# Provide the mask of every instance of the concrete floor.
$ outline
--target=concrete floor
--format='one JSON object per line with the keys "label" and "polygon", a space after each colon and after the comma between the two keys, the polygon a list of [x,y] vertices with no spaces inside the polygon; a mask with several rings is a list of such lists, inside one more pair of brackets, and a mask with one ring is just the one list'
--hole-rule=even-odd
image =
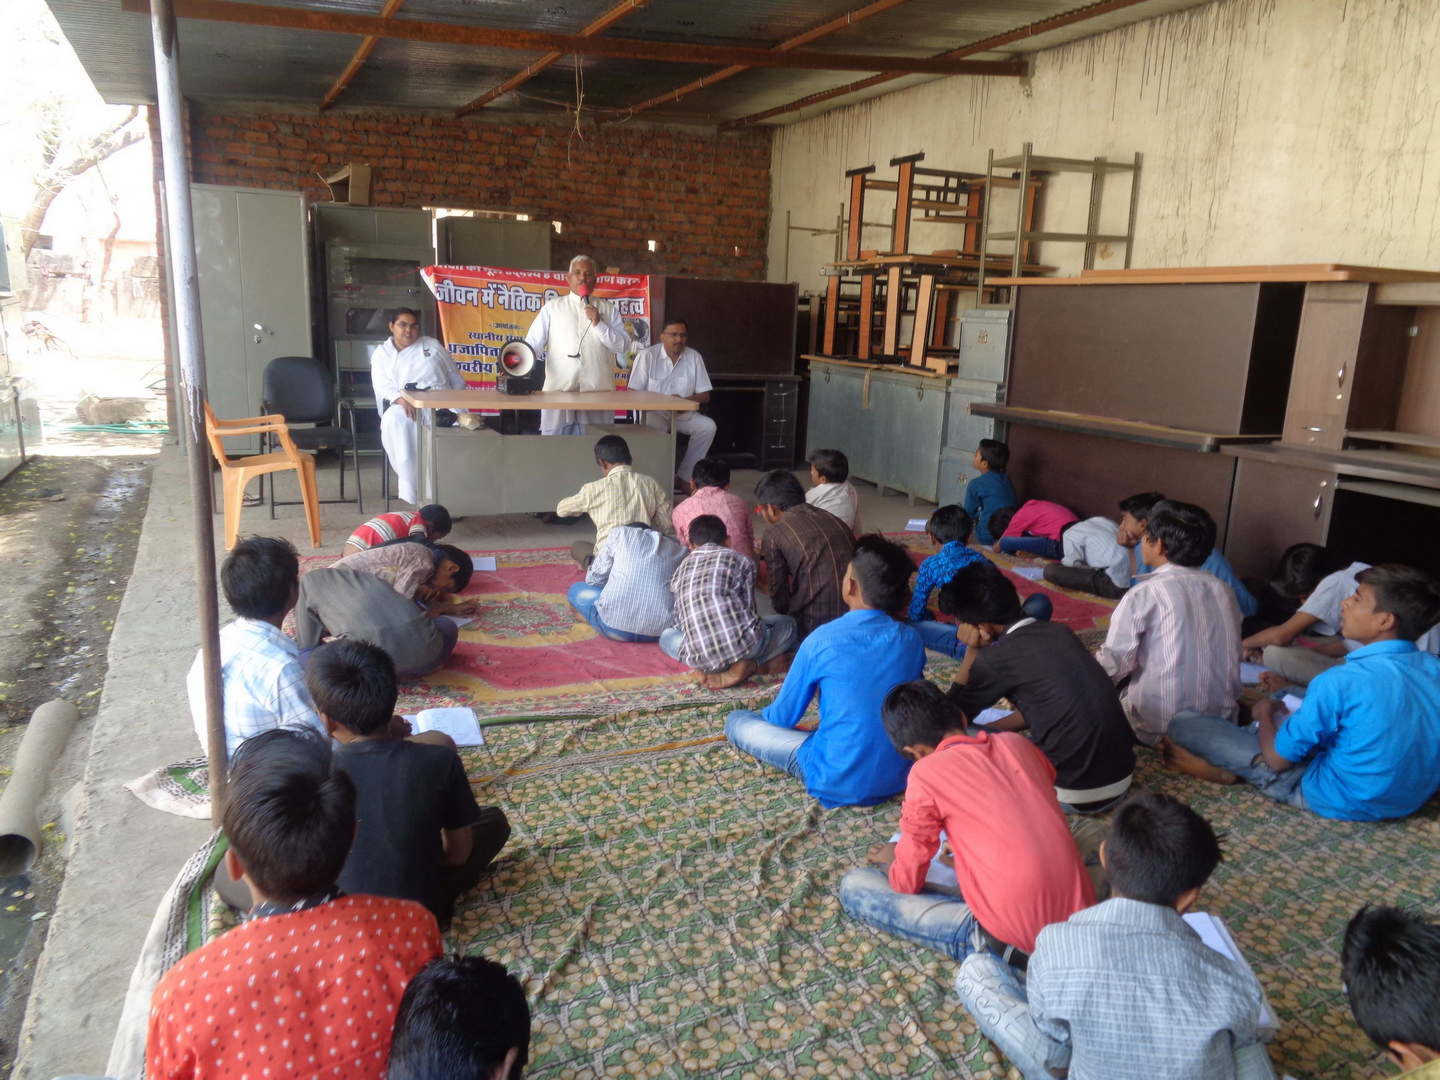
{"label": "concrete floor", "polygon": [[[193,532],[186,461],[177,447],[166,447],[157,460],[136,561],[111,637],[107,677],[80,790],[70,799],[69,862],[26,1012],[14,1078],[40,1080],[64,1073],[102,1074],[134,962],[161,897],[183,863],[207,837],[210,823],[167,815],[144,806],[122,786],[155,767],[199,754],[185,693],[185,677],[197,647]],[[576,539],[594,539],[591,526],[546,526],[528,514],[460,520],[449,541],[468,549],[569,546]],[[932,506],[860,484],[863,526],[868,530],[901,531],[910,518],[928,516]],[[280,507],[273,523],[265,507],[245,510],[240,533],[288,537],[302,554],[312,554],[300,506]],[[363,519],[351,504],[322,505],[323,553],[338,554],[351,529]],[[380,511],[378,460],[363,463],[367,517]],[[336,497],[336,473],[332,461],[320,468],[321,498]],[[749,498],[760,473],[736,472],[731,490]],[[215,517],[217,558],[223,558],[221,518]],[[808,469],[796,473],[808,485]]]}

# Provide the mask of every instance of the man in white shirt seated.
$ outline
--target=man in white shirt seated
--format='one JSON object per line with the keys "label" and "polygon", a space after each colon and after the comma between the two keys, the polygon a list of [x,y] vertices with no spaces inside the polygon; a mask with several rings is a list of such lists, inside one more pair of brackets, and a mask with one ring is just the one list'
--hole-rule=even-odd
{"label": "man in white shirt seated", "polygon": [[[688,324],[682,319],[669,319],[662,328],[659,343],[643,350],[636,356],[629,379],[630,389],[687,398],[701,404],[708,402],[712,388],[702,355],[688,346]],[[695,463],[708,454],[717,430],[713,420],[697,411],[679,413],[657,412],[646,413],[645,421],[648,426],[667,432],[673,416],[677,431],[688,436],[689,442],[676,473],[680,488],[689,493]]]}
{"label": "man in white shirt seated", "polygon": [[400,308],[393,311],[389,325],[391,337],[375,348],[371,355],[372,383],[381,415],[381,440],[387,457],[398,478],[397,495],[403,501],[419,506],[418,487],[419,478],[418,437],[420,423],[433,423],[433,410],[421,410],[399,398],[405,387],[410,383],[421,389],[463,389],[466,383],[447,350],[437,339],[420,335],[419,313],[413,309]]}
{"label": "man in white shirt seated", "polygon": [[[576,255],[568,267],[569,293],[546,300],[524,337],[545,365],[544,392],[601,392],[614,390],[613,375],[619,357],[624,357],[632,345],[613,303],[592,296],[598,274],[595,261],[589,255]],[[613,410],[541,410],[541,435],[586,435],[588,424],[605,424],[613,422]]]}
{"label": "man in white shirt seated", "polygon": [[1087,592],[1111,599],[1120,598],[1129,586],[1132,573],[1131,552],[1117,541],[1118,523],[1101,515],[1077,522],[1064,531],[1062,538],[1062,558],[1060,563],[1047,563],[1044,568],[1044,577],[1046,581],[1061,587]]}

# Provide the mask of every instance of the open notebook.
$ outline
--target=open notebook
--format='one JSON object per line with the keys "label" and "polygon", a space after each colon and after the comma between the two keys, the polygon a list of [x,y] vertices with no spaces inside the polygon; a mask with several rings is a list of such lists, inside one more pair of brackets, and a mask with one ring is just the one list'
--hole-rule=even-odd
{"label": "open notebook", "polygon": [[[1199,912],[1192,912],[1184,915],[1184,919],[1210,948],[1238,962],[1254,978],[1254,973],[1224,923],[1218,916]],[[1278,1032],[1280,1024],[1262,990],[1261,1008],[1257,1026],[1261,1039],[1267,1042],[1273,1040]]]}

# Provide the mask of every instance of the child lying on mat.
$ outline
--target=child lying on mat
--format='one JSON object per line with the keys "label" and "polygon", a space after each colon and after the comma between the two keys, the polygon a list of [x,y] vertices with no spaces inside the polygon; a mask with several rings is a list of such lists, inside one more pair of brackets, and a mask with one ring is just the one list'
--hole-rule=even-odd
{"label": "child lying on mat", "polygon": [[941,592],[941,609],[956,618],[959,639],[966,647],[963,660],[949,690],[949,697],[967,716],[975,716],[1005,697],[1019,710],[986,726],[987,732],[1028,730],[1055,769],[1055,795],[1066,812],[1098,813],[1118,803],[1129,789],[1134,766],[1133,737],[1119,698],[1106,672],[1066,626],[1025,616],[1015,586],[994,566],[984,561],[960,570]]}
{"label": "child lying on mat", "polygon": [[[676,568],[668,584],[674,599],[675,625],[661,632],[658,645],[667,655],[695,669],[706,688],[721,689],[736,686],[761,669],[768,673],[784,669],[785,657],[797,644],[795,621],[787,615],[758,616],[754,599],[755,565],[751,560],[729,548],[726,526],[718,516],[704,514],[688,522],[690,552]],[[697,477],[705,463],[704,459],[696,465]]]}
{"label": "child lying on mat", "polygon": [[443,951],[443,943],[434,917],[419,903],[375,896],[343,895],[335,884],[357,828],[355,788],[349,776],[334,765],[329,742],[313,732],[276,728],[242,743],[232,762],[222,827],[230,846],[224,858],[232,873],[247,883],[254,902],[246,922],[185,956],[162,977],[153,995],[146,1042],[146,1075],[159,1080],[238,1079],[244,1076],[298,1077],[315,1075],[317,1058],[335,1075],[364,1080],[384,1077],[395,1012],[409,979]]}
{"label": "child lying on mat", "polygon": [[[1054,769],[1037,748],[1021,735],[968,728],[965,714],[932,683],[919,679],[894,687],[884,699],[881,716],[889,740],[899,753],[913,762],[900,809],[900,841],[871,848],[867,866],[849,871],[838,889],[846,913],[879,929],[960,960],[975,950],[991,951],[1022,963],[1042,928],[1094,903],[1094,890],[1053,793]],[[952,897],[927,891],[927,877],[943,831],[948,839],[959,896]]]}
{"label": "child lying on mat", "polygon": [[1057,503],[1041,500],[1027,500],[1018,508],[1006,507],[994,512],[988,522],[989,531],[995,538],[994,551],[1006,554],[1024,553],[1050,559],[1059,559],[1062,554],[1062,539],[1065,533],[1078,519],[1074,512]]}
{"label": "child lying on mat", "polygon": [[1010,965],[990,953],[977,952],[964,959],[956,983],[957,993],[983,1034],[1030,1080],[1069,1075],[1077,1080],[1214,1080],[1273,1080],[1274,1074],[1257,1030],[1263,994],[1246,966],[1210,948],[1183,919],[1222,856],[1212,827],[1190,808],[1162,794],[1140,793],[1119,807],[1100,853],[1112,883],[1112,898],[1040,930],[1023,985]]}
{"label": "child lying on mat", "polygon": [[[895,618],[904,611],[913,564],[903,548],[878,536],[868,535],[855,542],[854,554],[845,570],[840,590],[848,612],[815,629],[801,644],[777,698],[761,712],[738,710],[729,714],[725,726],[726,737],[739,751],[802,780],[809,794],[826,807],[875,804],[903,790],[909,763],[889,742],[880,719],[880,705],[887,691],[898,683],[920,678],[926,656],[918,632]],[[817,694],[821,697],[819,727],[810,733],[794,730]]]}
{"label": "child lying on mat", "polygon": [[1340,664],[1314,677],[1299,708],[1292,714],[1271,698],[1252,706],[1255,729],[1238,728],[1227,719],[1190,712],[1176,714],[1161,747],[1169,766],[1216,783],[1248,782],[1270,798],[1326,817],[1347,820],[1377,820],[1408,817],[1440,788],[1440,658],[1416,649],[1415,639],[1440,616],[1440,583],[1422,571],[1399,565],[1382,565],[1359,572],[1355,592],[1340,606],[1340,632],[1360,645]]}
{"label": "child lying on mat", "polygon": [[427,906],[443,929],[449,926],[456,897],[473,887],[509,838],[509,823],[499,807],[478,807],[453,741],[441,732],[426,732],[407,739],[408,725],[393,715],[398,691],[393,663],[382,650],[362,642],[343,640],[323,645],[310,658],[306,679],[330,735],[340,744],[334,759],[355,783],[358,828],[338,883],[344,891],[413,900]]}

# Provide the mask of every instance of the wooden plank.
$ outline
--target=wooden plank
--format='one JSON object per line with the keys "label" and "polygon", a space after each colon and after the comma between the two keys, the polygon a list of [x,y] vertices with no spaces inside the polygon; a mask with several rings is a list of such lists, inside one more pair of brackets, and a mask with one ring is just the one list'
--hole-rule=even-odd
{"label": "wooden plank", "polygon": [[883,339],[882,352],[888,356],[894,356],[899,352],[898,341],[902,284],[902,273],[900,267],[892,265],[887,272],[887,290],[883,329]]}
{"label": "wooden plank", "polygon": [[[1177,274],[1166,271],[1156,271],[1127,277],[1099,276],[1049,277],[1045,278],[1011,277],[987,279],[987,285],[1004,286],[1026,285],[1067,286],[1091,286],[1157,284],[1203,284],[1285,282],[1296,283],[1321,282],[1364,282],[1382,280],[1373,276],[1358,274],[1351,270],[1317,271],[1282,270],[1221,273],[1211,275]],[[1396,272],[1410,274],[1417,280],[1424,280],[1427,275],[1422,272]]]}
{"label": "wooden plank", "polygon": [[[945,57],[921,58],[804,51],[776,52],[764,49],[681,42],[570,35],[414,19],[386,19],[337,11],[292,8],[230,0],[173,0],[176,17],[245,25],[507,49],[539,53],[559,53],[667,63],[720,65],[743,64],[751,67],[806,70],[951,75],[966,74],[1022,76],[1028,68],[1023,61],[974,61]],[[149,0],[122,0],[122,10],[149,15]]]}
{"label": "wooden plank", "polygon": [[913,331],[909,354],[909,365],[919,367],[926,367],[926,353],[935,298],[935,276],[931,274],[922,274],[919,279],[916,303],[913,319]]}
{"label": "wooden plank", "polygon": [[911,223],[915,164],[913,160],[901,161],[898,167],[897,191],[892,223],[890,253],[895,254],[907,253],[909,244],[909,232]]}
{"label": "wooden plank", "polygon": [[1192,279],[1233,278],[1244,275],[1243,280],[1277,280],[1269,275],[1283,274],[1286,281],[1335,280],[1373,282],[1440,282],[1440,272],[1331,263],[1275,264],[1158,268],[1092,269],[1082,271],[1080,277],[1096,279],[1123,279],[1128,280],[1160,274]]}
{"label": "wooden plank", "polygon": [[867,177],[865,171],[855,171],[850,174],[849,215],[846,243],[846,257],[853,260],[858,257],[861,249],[861,239],[863,227],[863,213],[866,182]]}
{"label": "wooden plank", "polygon": [[1396,445],[1409,445],[1436,449],[1440,449],[1440,436],[1417,434],[1409,432],[1372,429],[1346,429],[1345,438],[1350,438]]}
{"label": "wooden plank", "polygon": [[[322,112],[329,108],[358,73],[373,51],[379,39],[374,36],[367,36],[357,48],[350,60],[322,99],[319,108]],[[381,20],[390,20],[405,0],[387,0],[378,16]]]}
{"label": "wooden plank", "polygon": [[1213,453],[1221,446],[1233,442],[1253,442],[1278,439],[1279,433],[1244,435],[1197,431],[1081,413],[1029,408],[984,402],[971,402],[970,409],[971,414],[991,417],[1013,423],[1021,423],[1067,431],[1101,435]]}
{"label": "wooden plank", "polygon": [[949,373],[942,373],[925,368],[918,368],[905,364],[869,362],[835,356],[816,354],[802,354],[800,359],[815,363],[820,363],[878,371],[890,371],[932,378],[949,378]]}
{"label": "wooden plank", "polygon": [[826,291],[826,305],[823,336],[823,352],[828,353],[833,353],[835,348],[840,296],[840,277],[832,276],[827,280]]}
{"label": "wooden plank", "polygon": [[1222,451],[1230,456],[1314,469],[1328,469],[1340,474],[1440,489],[1440,463],[1432,459],[1420,459],[1420,455],[1410,455],[1412,461],[1382,460],[1367,458],[1364,451],[1308,449],[1281,443],[1248,446],[1239,444],[1226,445]]}
{"label": "wooden plank", "polygon": [[419,408],[463,410],[476,409],[519,411],[542,409],[623,410],[683,412],[697,410],[699,405],[690,399],[646,391],[540,392],[527,395],[512,395],[492,390],[416,390],[401,392],[400,398]]}

